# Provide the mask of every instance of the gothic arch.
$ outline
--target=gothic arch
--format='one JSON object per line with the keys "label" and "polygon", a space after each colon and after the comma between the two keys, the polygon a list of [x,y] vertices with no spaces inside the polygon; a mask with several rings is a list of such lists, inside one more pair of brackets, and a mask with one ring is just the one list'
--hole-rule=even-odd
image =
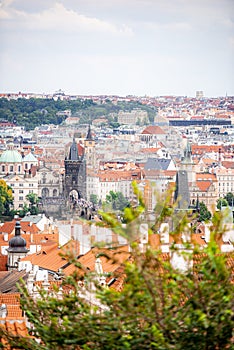
{"label": "gothic arch", "polygon": [[49,189],[45,187],[43,188],[42,189],[41,195],[43,198],[48,197],[49,197]]}

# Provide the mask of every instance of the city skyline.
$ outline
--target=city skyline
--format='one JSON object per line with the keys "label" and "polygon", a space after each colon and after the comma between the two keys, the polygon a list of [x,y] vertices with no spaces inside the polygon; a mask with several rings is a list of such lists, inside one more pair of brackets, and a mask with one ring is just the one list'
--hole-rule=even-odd
{"label": "city skyline", "polygon": [[233,70],[234,54],[234,3],[230,0],[221,1],[217,0],[194,1],[176,0],[155,1],[151,0],[102,1],[80,0],[53,1],[3,0],[0,4],[0,24],[1,28],[0,41],[2,49],[0,55],[0,92],[19,92],[52,93],[60,89],[64,90],[67,94],[94,95],[120,95],[153,96],[168,95],[195,96],[197,90],[202,90],[207,97],[234,95]]}

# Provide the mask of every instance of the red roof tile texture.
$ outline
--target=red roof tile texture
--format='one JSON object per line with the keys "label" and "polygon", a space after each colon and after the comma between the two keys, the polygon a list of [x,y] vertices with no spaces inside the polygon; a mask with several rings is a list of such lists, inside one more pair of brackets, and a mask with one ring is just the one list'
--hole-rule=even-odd
{"label": "red roof tile texture", "polygon": [[165,132],[158,126],[154,126],[150,125],[152,126],[147,126],[143,131],[141,134],[149,134],[154,135],[165,134]]}
{"label": "red roof tile texture", "polygon": [[57,272],[57,271],[68,263],[67,259],[61,256],[67,254],[65,253],[72,254],[70,253],[77,255],[75,256],[79,256],[80,246],[78,241],[70,241],[64,246],[60,249],[58,246],[54,246],[50,249],[48,250],[44,249],[37,253],[29,255],[21,260],[22,261],[31,261],[32,265],[37,265],[42,268],[50,271]]}
{"label": "red roof tile texture", "polygon": [[[97,257],[100,257],[102,265],[103,271],[104,273],[113,272],[125,261],[130,257],[130,253],[128,251],[128,246],[122,246],[114,249],[102,248],[96,248],[98,247],[93,248],[85,254],[76,260],[81,264],[82,268],[83,269],[79,269],[81,275],[88,271],[95,271],[95,262]],[[70,275],[75,271],[79,270],[74,265],[70,265],[63,270],[66,275]]]}

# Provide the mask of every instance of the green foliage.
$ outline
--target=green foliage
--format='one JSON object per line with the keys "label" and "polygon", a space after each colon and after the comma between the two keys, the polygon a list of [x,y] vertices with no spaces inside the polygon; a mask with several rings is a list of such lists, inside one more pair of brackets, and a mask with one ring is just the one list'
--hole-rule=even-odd
{"label": "green foliage", "polygon": [[33,129],[37,126],[44,124],[53,124],[57,125],[62,123],[66,117],[57,115],[57,112],[66,110],[70,109],[72,114],[76,114],[80,110],[84,110],[94,104],[91,100],[84,100],[67,101],[48,99],[32,98],[28,99],[8,100],[4,98],[0,98],[0,119],[4,119],[8,121],[12,122],[16,121],[18,125],[22,125],[28,130]]}
{"label": "green foliage", "polygon": [[95,194],[91,194],[90,197],[90,201],[95,205],[99,204],[98,203],[98,196]]}
{"label": "green foliage", "polygon": [[228,205],[228,203],[226,199],[220,198],[217,200],[217,209],[221,210],[222,207],[227,207]]}
{"label": "green foliage", "polygon": [[206,205],[202,202],[200,202],[199,205],[200,210],[199,213],[199,219],[197,220],[202,221],[206,221],[210,220],[211,216],[211,214],[209,210],[207,209]]}
{"label": "green foliage", "polygon": [[[21,339],[7,334],[7,340],[14,345],[23,349],[35,349],[39,350],[60,349],[108,350],[139,349],[182,350],[186,349],[197,350],[229,349],[233,348],[234,311],[234,303],[233,296],[234,290],[232,270],[234,254],[222,255],[216,242],[222,234],[222,212],[216,212],[212,220],[211,242],[201,251],[192,247],[189,243],[184,245],[184,252],[181,256],[194,264],[188,264],[187,269],[182,272],[175,268],[170,262],[170,257],[148,246],[143,254],[138,243],[140,235],[140,225],[146,209],[141,194],[134,183],[134,191],[139,203],[136,207],[128,207],[124,209],[123,215],[126,224],[124,226],[113,213],[103,212],[103,225],[111,228],[114,232],[122,235],[128,239],[131,249],[131,259],[127,259],[123,266],[123,271],[121,275],[125,280],[122,291],[117,291],[111,288],[101,287],[96,281],[96,276],[76,262],[76,257],[68,254],[69,261],[75,264],[79,270],[84,272],[85,276],[76,271],[73,275],[63,279],[64,294],[60,296],[58,287],[49,295],[42,289],[40,298],[34,299],[29,295],[25,285],[21,289],[22,296],[21,304],[32,327],[32,335],[42,341],[38,343],[35,339],[27,338]],[[162,222],[177,222],[170,234],[175,238],[187,229],[191,219],[183,213],[176,221],[177,212],[164,201],[156,209],[156,217],[155,228]],[[172,254],[179,254],[177,247],[172,245]],[[96,297],[96,303],[92,302],[91,295]],[[116,194],[111,192],[110,197],[115,198]],[[150,230],[149,234],[158,235]],[[111,276],[118,278],[119,274]],[[115,252],[113,247],[110,252]]]}
{"label": "green foliage", "polygon": [[31,203],[29,204],[34,205],[38,203],[39,199],[38,200],[38,195],[35,193],[28,193],[26,197],[26,199]]}
{"label": "green foliage", "polygon": [[123,192],[118,192],[110,191],[109,195],[106,195],[106,202],[104,203],[104,207],[106,207],[110,210],[119,211],[123,211],[125,208],[130,206],[130,202],[126,199],[122,193]]}
{"label": "green foliage", "polygon": [[224,198],[228,203],[229,206],[234,206],[234,194],[230,192],[228,192],[224,197]]}
{"label": "green foliage", "polygon": [[2,179],[0,179],[0,214],[7,215],[9,214],[10,210],[10,206],[13,202],[13,198],[12,191],[11,187],[7,185],[5,181]]}
{"label": "green foliage", "polygon": [[71,110],[72,115],[76,115],[80,117],[80,123],[83,124],[104,116],[108,119],[111,127],[117,127],[118,125],[117,120],[111,114],[117,114],[121,110],[131,111],[132,109],[137,108],[147,111],[150,122],[154,122],[154,117],[157,111],[155,107],[143,105],[139,102],[119,102],[118,104],[114,104],[107,99],[104,103],[99,105],[90,100],[75,100],[73,101],[48,99],[34,98],[27,99],[21,98],[17,100],[8,100],[4,98],[0,98],[0,119],[4,119],[11,122],[15,122],[19,125],[25,126],[27,130],[33,129],[37,126],[44,124],[53,124],[57,125],[62,123],[67,118],[64,116],[57,115],[57,112],[67,110]]}

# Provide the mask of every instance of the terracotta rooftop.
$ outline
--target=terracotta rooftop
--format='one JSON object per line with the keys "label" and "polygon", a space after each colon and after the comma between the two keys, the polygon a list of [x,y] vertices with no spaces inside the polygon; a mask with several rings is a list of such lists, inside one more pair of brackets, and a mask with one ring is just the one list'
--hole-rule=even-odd
{"label": "terracotta rooftop", "polygon": [[207,192],[212,184],[212,181],[196,181],[196,185],[202,193],[203,192]]}
{"label": "terracotta rooftop", "polygon": [[196,180],[199,181],[206,181],[217,182],[217,179],[215,174],[207,173],[197,173],[196,176]]}
{"label": "terracotta rooftop", "polygon": [[155,126],[152,125],[148,126],[143,130],[141,134],[149,134],[154,135],[165,134],[165,133],[162,128],[158,127],[160,126]]}
{"label": "terracotta rooftop", "polygon": [[[20,222],[21,228],[21,233],[36,233],[40,232],[40,230],[36,225],[36,224],[24,221],[20,221]],[[5,222],[0,228],[0,233],[6,233],[10,234],[14,233],[16,221],[18,221],[20,220],[14,220],[10,222]]]}
{"label": "terracotta rooftop", "polygon": [[157,153],[158,150],[160,150],[160,148],[155,148],[151,147],[153,148],[143,148],[139,151],[142,153],[147,153],[145,154],[150,153]]}
{"label": "terracotta rooftop", "polygon": [[234,169],[234,161],[222,161],[222,166],[223,166],[228,169]]}
{"label": "terracotta rooftop", "polygon": [[[17,319],[14,317],[10,317],[6,318],[0,318],[0,326],[3,330],[3,332],[8,332],[12,334],[13,336],[32,337],[28,335],[28,330],[26,324],[26,319],[23,317],[18,317]],[[0,340],[1,344],[3,345],[4,349],[10,350],[14,350],[17,348],[12,348],[7,341],[7,339],[2,337]]]}
{"label": "terracotta rooftop", "polygon": [[[77,259],[77,262],[79,262],[83,268],[83,273],[80,269],[81,276],[86,271],[95,271],[95,262],[97,257],[100,257],[102,265],[103,271],[104,273],[113,272],[125,261],[130,257],[130,253],[128,251],[128,246],[121,246],[114,249],[102,248],[97,247],[93,248],[85,254]],[[70,265],[63,270],[66,275],[70,275],[75,271],[77,271],[77,269],[74,265]]]}
{"label": "terracotta rooftop", "polygon": [[224,151],[224,149],[222,145],[193,145],[191,146],[192,152],[192,154],[201,154],[214,152],[217,153],[218,153],[220,150],[222,154]]}
{"label": "terracotta rooftop", "polygon": [[33,265],[37,265],[41,268],[45,269],[49,271],[58,272],[58,270],[67,264],[68,262],[65,258],[60,255],[65,254],[71,252],[75,254],[77,257],[79,254],[80,249],[79,242],[77,241],[71,241],[67,243],[67,244],[60,248],[57,245],[52,247],[48,250],[44,249],[37,253],[29,255],[24,258],[21,259],[21,261],[30,261]]}

